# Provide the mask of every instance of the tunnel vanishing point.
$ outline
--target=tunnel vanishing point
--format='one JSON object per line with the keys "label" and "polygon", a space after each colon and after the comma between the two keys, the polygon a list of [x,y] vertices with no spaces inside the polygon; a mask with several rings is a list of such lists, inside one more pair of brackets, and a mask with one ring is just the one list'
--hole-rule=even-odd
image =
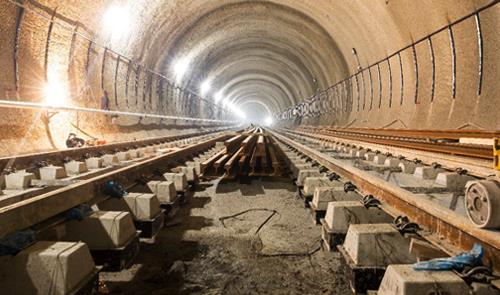
{"label": "tunnel vanishing point", "polygon": [[[0,0],[0,288],[19,294],[191,294],[341,294],[345,292],[389,294],[440,294],[499,294],[500,281],[500,0],[227,0]],[[462,253],[469,255],[464,265],[453,260]],[[431,259],[448,258],[446,267]],[[48,278],[42,268],[54,272]],[[19,274],[12,276],[7,265]]]}

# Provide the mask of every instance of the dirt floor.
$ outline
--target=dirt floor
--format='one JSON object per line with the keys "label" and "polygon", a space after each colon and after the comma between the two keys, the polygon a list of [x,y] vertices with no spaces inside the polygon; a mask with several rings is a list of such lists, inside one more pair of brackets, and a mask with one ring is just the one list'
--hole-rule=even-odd
{"label": "dirt floor", "polygon": [[[223,182],[219,180],[203,183],[198,190],[179,211],[174,219],[168,221],[168,226],[158,235],[156,244],[152,245],[142,244],[141,252],[135,263],[130,269],[117,273],[103,273],[103,278],[110,293],[115,294],[350,294],[341,265],[340,254],[319,250],[321,233],[320,226],[315,226],[302,201],[297,199],[296,187],[287,179],[255,179],[251,181]],[[220,219],[250,209],[255,209],[232,218]]]}

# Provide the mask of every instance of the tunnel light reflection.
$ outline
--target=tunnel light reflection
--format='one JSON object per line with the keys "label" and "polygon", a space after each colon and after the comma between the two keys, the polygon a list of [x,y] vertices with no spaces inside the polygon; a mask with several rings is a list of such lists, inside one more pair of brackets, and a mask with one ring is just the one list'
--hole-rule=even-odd
{"label": "tunnel light reflection", "polygon": [[223,104],[228,110],[234,114],[239,118],[243,120],[244,120],[247,118],[245,113],[237,106],[230,102],[226,99],[224,99]]}
{"label": "tunnel light reflection", "polygon": [[206,80],[202,82],[200,88],[200,94],[203,96],[207,94],[210,91],[211,87],[211,82],[208,80]]}
{"label": "tunnel light reflection", "polygon": [[130,20],[130,13],[127,8],[120,6],[111,6],[107,11],[104,16],[103,21],[103,26],[105,31],[112,39],[119,38],[129,33],[131,23]]}
{"label": "tunnel light reflection", "polygon": [[268,117],[264,120],[264,124],[267,126],[269,126],[273,125],[274,121],[272,117]]}

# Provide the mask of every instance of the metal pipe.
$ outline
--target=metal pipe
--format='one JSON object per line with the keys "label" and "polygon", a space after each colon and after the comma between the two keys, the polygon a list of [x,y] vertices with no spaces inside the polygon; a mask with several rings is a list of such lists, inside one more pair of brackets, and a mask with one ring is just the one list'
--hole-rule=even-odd
{"label": "metal pipe", "polygon": [[146,118],[169,119],[177,120],[196,121],[208,122],[231,123],[235,123],[238,121],[227,121],[211,119],[191,118],[187,117],[171,116],[143,113],[128,112],[118,111],[110,111],[106,110],[89,108],[72,106],[51,106],[46,104],[33,102],[15,101],[4,100],[0,100],[0,108],[28,109],[36,110],[57,111],[67,111],[80,112],[101,114],[105,115],[132,116]]}

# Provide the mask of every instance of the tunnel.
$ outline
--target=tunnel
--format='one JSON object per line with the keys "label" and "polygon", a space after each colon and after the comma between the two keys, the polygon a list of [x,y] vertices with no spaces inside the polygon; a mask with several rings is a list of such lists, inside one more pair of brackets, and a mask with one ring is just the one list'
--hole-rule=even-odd
{"label": "tunnel", "polygon": [[[77,206],[98,204],[97,199],[123,190],[149,193],[147,183],[167,173],[188,173],[181,166],[193,161],[199,176],[209,182],[221,176],[241,181],[233,187],[216,186],[210,198],[239,191],[243,197],[286,193],[296,189],[299,199],[307,195],[300,181],[301,170],[319,169],[319,176],[342,182],[345,190],[381,201],[392,217],[405,217],[450,243],[450,247],[436,245],[436,237],[426,238],[426,247],[412,240],[411,249],[421,249],[450,256],[482,244],[495,281],[489,291],[497,293],[500,247],[499,224],[494,217],[500,209],[500,88],[499,79],[500,51],[500,6],[497,0],[352,0],[117,0],[99,1],[49,0],[1,0],[0,5],[0,159],[0,219],[6,226],[0,237],[36,226]],[[120,283],[104,276],[110,288],[99,286],[99,292],[146,294],[160,284],[160,294],[286,294],[330,294],[338,294],[359,288],[356,269],[346,278],[330,268],[336,278],[332,288],[323,263],[316,284],[312,269],[298,274],[313,254],[304,244],[293,266],[274,262],[285,269],[282,277],[258,280],[259,270],[269,276],[271,266],[237,259],[235,264],[246,263],[241,273],[227,261],[215,266],[206,261],[198,265],[200,272],[189,270],[191,276],[203,277],[202,270],[247,274],[258,281],[243,281],[224,274],[225,286],[203,282],[191,283],[178,279],[179,271],[186,273],[186,255],[204,254],[216,260],[215,248],[238,256],[242,246],[226,235],[227,243],[183,253],[179,248],[187,245],[179,230],[174,229],[181,244],[166,247],[176,255],[175,262],[169,260],[167,278],[151,275],[149,283],[120,273]],[[225,219],[218,210],[240,209],[229,199],[217,205],[216,216],[204,211],[204,220],[189,225],[204,227],[217,221],[235,222],[240,215]],[[75,188],[70,201],[36,202],[40,197]],[[110,155],[110,170],[86,172],[92,158],[105,163]],[[46,182],[41,169],[55,165],[65,166],[65,174],[55,169],[54,180]],[[258,180],[261,187],[245,188],[250,176],[275,177],[280,174],[279,180]],[[85,161],[85,170],[76,164],[78,177],[72,179],[68,162]],[[146,265],[162,255],[159,248],[154,248],[142,263]],[[380,294],[404,294],[393,291],[384,280],[379,290]],[[270,221],[279,209],[268,209],[244,214],[270,214]],[[9,184],[14,173],[24,180],[14,189]],[[250,248],[267,247],[245,237],[238,243],[250,243]],[[156,265],[136,276],[142,278],[166,265]],[[431,205],[422,205],[415,196],[426,195]],[[291,212],[299,209],[284,206],[288,199],[278,199],[280,206]],[[308,231],[295,225],[282,231],[299,232]],[[275,246],[283,242],[279,233],[273,233]],[[194,203],[204,201],[196,189]],[[270,204],[257,200],[248,207]],[[192,217],[195,208],[188,211],[180,214]],[[400,269],[383,267],[386,274]],[[459,294],[453,288],[442,294]],[[437,201],[444,211],[432,208]],[[89,187],[76,190],[84,181]],[[282,216],[291,225],[293,217]],[[40,238],[53,237],[44,231]],[[19,213],[24,218],[11,222]],[[378,172],[384,181],[373,178]]]}

